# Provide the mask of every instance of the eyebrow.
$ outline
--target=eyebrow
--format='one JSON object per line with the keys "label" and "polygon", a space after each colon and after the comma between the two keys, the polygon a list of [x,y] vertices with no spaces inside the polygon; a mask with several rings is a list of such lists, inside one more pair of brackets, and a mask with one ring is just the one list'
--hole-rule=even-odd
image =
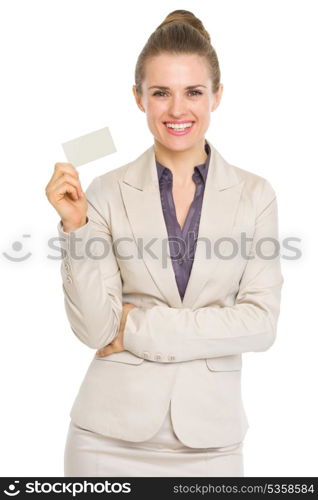
{"label": "eyebrow", "polygon": [[[148,90],[155,88],[157,88],[163,90],[170,90],[170,88],[165,86],[160,86],[155,85],[155,86],[148,87]],[[187,86],[186,89],[187,90],[193,89],[198,87],[202,87],[207,88],[205,85],[197,84],[199,85],[195,85]]]}

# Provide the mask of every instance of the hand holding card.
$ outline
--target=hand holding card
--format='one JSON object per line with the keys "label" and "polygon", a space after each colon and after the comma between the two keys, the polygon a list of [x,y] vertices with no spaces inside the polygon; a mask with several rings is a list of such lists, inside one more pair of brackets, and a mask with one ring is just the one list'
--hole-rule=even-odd
{"label": "hand holding card", "polygon": [[82,136],[62,144],[65,153],[69,163],[56,163],[53,175],[46,187],[46,195],[49,201],[60,215],[64,231],[68,232],[76,230],[87,222],[87,200],[81,186],[78,173],[75,167],[88,163],[116,151],[109,129],[107,127]]}
{"label": "hand holding card", "polygon": [[88,206],[86,197],[83,191],[79,180],[79,176],[77,171],[73,165],[69,163],[56,163],[55,165],[54,172],[46,188],[46,195],[49,201],[60,215],[63,226],[63,231],[68,232],[73,231],[85,224],[87,221],[87,208]]}

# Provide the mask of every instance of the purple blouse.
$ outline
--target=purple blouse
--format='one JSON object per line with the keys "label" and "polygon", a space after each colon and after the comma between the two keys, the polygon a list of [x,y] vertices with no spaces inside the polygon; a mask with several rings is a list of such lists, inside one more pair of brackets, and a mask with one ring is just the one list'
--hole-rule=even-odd
{"label": "purple blouse", "polygon": [[211,151],[207,141],[205,144],[205,150],[208,155],[205,163],[194,167],[194,172],[192,177],[196,185],[195,195],[187,214],[182,230],[177,220],[175,207],[172,192],[172,188],[173,176],[171,170],[156,161],[162,208],[167,230],[170,251],[170,255],[181,300],[183,300],[186,289],[192,268],[198,234],[205,183],[210,161]]}

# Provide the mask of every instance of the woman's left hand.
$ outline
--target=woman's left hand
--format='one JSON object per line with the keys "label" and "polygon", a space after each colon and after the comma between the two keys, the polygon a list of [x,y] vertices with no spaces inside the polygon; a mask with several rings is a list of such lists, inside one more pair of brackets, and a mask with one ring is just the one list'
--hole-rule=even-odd
{"label": "woman's left hand", "polygon": [[118,333],[114,340],[109,344],[107,346],[103,347],[96,352],[96,356],[103,357],[113,353],[121,352],[125,350],[123,343],[123,337],[127,316],[130,310],[136,306],[132,304],[128,303],[124,303]]}

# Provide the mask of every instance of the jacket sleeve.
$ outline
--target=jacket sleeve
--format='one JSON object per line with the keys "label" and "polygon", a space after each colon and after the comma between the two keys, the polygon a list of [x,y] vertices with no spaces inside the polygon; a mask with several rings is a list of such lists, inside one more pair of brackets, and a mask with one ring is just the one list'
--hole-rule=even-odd
{"label": "jacket sleeve", "polygon": [[100,204],[100,180],[97,176],[87,188],[86,195],[88,202],[87,220],[85,225],[72,232],[66,233],[63,229],[62,221],[57,225],[62,251],[61,273],[63,284],[64,302],[67,316],[72,330],[81,342],[92,348],[97,349],[110,343],[117,334],[122,310],[122,282],[116,258],[113,251],[111,234]]}
{"label": "jacket sleeve", "polygon": [[218,305],[199,308],[194,310],[187,308],[173,308],[157,305],[151,308],[138,307],[129,311],[124,331],[124,347],[136,355],[153,361],[166,362],[176,362],[238,354],[245,352],[266,351],[275,340],[280,307],[281,288],[284,281],[281,272],[278,232],[277,202],[275,193],[269,182],[265,180],[261,198],[257,204],[254,235],[249,256],[240,280],[239,288],[234,305],[221,307]]}

